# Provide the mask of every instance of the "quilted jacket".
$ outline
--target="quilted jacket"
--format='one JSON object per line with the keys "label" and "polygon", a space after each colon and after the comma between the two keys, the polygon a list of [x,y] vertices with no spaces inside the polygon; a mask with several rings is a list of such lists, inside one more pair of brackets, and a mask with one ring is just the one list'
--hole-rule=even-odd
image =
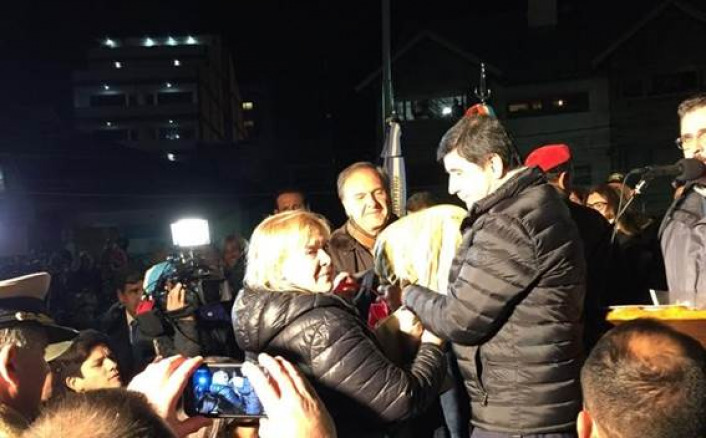
{"label": "quilted jacket", "polygon": [[355,308],[344,300],[334,295],[291,292],[258,291],[245,288],[240,292],[233,309],[233,322],[237,343],[243,351],[279,355],[298,365],[311,381],[336,423],[339,435],[360,436],[385,429],[385,424],[399,421],[419,414],[437,397],[445,374],[445,359],[442,349],[432,344],[422,344],[408,371],[396,366],[383,354],[374,335],[357,315]]}
{"label": "quilted jacket", "polygon": [[585,261],[578,231],[557,191],[545,181],[544,175],[536,168],[521,170],[490,195],[474,204],[462,226],[463,238],[450,272],[447,295],[441,295],[417,286],[406,287],[404,301],[431,331],[452,342],[471,402],[472,423],[483,430],[520,435],[574,431],[576,415],[581,407],[579,376],[583,358],[582,345],[582,312],[585,288]]}

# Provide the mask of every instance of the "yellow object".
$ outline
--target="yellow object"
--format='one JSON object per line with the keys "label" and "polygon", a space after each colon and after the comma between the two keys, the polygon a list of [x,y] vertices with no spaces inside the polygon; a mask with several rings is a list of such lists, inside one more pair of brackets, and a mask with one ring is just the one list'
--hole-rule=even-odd
{"label": "yellow object", "polygon": [[612,309],[608,314],[606,319],[609,321],[626,321],[641,318],[651,318],[661,320],[706,320],[706,310],[699,310],[680,305],[673,305],[669,306],[622,306]]}

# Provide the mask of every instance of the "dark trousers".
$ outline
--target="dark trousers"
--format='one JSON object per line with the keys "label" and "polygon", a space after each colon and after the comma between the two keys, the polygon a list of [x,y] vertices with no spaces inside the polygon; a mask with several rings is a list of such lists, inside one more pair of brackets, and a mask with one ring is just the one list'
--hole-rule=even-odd
{"label": "dark trousers", "polygon": [[559,433],[537,434],[515,434],[496,432],[486,431],[475,428],[474,429],[471,435],[471,438],[576,438],[576,433],[571,432]]}

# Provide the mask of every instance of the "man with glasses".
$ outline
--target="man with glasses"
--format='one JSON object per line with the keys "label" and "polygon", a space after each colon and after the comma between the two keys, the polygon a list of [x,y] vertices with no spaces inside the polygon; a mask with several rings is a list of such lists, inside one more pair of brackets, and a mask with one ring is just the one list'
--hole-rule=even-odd
{"label": "man with glasses", "polygon": [[[666,214],[660,230],[661,242],[670,293],[670,303],[685,303],[706,308],[706,178],[702,178],[688,184],[674,202]],[[683,152],[685,158],[693,158],[706,162],[706,93],[684,100],[678,107],[678,114],[680,118],[680,136],[676,141],[677,145]]]}

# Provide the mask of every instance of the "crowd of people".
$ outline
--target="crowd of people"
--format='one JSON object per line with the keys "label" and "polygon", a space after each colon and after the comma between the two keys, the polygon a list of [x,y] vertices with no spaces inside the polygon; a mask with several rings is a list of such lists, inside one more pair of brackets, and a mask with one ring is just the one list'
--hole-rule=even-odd
{"label": "crowd of people", "polygon": [[[173,436],[418,437],[706,437],[706,351],[698,341],[656,320],[641,319],[610,328],[604,315],[610,305],[648,303],[651,289],[669,290],[669,300],[701,308],[706,302],[700,264],[706,253],[701,224],[706,211],[705,179],[685,181],[663,221],[620,206],[628,204],[631,190],[620,181],[595,187],[584,196],[572,186],[571,149],[565,144],[544,145],[518,163],[509,135],[499,120],[482,110],[467,112],[441,139],[436,155],[449,177],[448,190],[466,206],[438,205],[431,194],[416,194],[410,202],[412,212],[398,219],[392,212],[386,174],[367,161],[351,164],[338,175],[337,193],[348,220],[335,230],[324,217],[310,210],[303,193],[291,188],[277,194],[274,211],[256,227],[248,242],[234,235],[226,238],[220,255],[206,248],[200,255],[210,274],[196,275],[163,261],[144,272],[113,249],[109,284],[99,275],[96,280],[116,301],[91,328],[74,326],[60,311],[56,320],[49,316],[59,305],[46,272],[0,280],[0,436],[169,437]],[[204,356],[207,362],[240,362],[267,415],[254,424],[233,418],[188,417],[177,402]],[[695,96],[680,105],[681,133],[678,144],[686,157],[706,161],[706,96]]]}

